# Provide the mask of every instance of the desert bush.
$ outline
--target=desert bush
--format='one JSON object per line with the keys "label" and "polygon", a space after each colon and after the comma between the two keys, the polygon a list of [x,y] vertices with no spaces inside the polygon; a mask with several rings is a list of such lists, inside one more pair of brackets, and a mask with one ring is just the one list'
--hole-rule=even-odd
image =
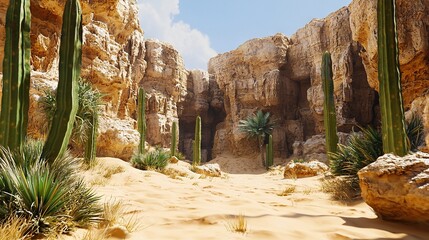
{"label": "desert bush", "polygon": [[232,232],[235,232],[245,234],[248,230],[247,220],[243,214],[238,214],[240,215],[236,216],[231,220],[227,222],[227,229]]}
{"label": "desert bush", "polygon": [[383,154],[382,138],[380,133],[372,127],[367,128],[362,128],[360,133],[352,133],[347,142],[346,145],[338,144],[338,149],[336,153],[330,153],[331,163],[331,170],[333,174],[338,175],[345,175],[356,176],[358,171],[369,164],[373,162],[380,156]]}
{"label": "desert bush", "polygon": [[142,155],[143,154],[136,154],[132,157],[131,162],[133,166],[134,167],[143,170],[154,170],[161,171],[168,165],[168,161],[170,157],[170,154],[162,149],[158,148],[154,150]]}
{"label": "desert bush", "polygon": [[61,233],[69,231],[73,226],[83,226],[98,221],[101,213],[101,209],[98,205],[99,198],[94,194],[92,190],[86,187],[76,174],[78,162],[67,154],[58,158],[50,164],[40,158],[42,147],[40,142],[31,142],[26,144],[21,152],[12,152],[0,146],[0,219],[5,219],[13,216],[17,216],[21,218],[28,219],[31,224],[29,228],[29,233],[33,234],[48,233],[53,231]]}

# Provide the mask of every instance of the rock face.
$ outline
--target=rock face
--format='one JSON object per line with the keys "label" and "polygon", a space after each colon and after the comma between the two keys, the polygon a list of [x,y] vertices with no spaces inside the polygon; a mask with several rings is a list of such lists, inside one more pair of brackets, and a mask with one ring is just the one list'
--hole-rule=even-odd
{"label": "rock face", "polygon": [[362,192],[362,196],[368,205],[372,207],[378,215],[384,219],[417,222],[424,222],[429,223],[429,154],[423,153],[418,153],[402,158],[389,154],[383,156],[377,159],[377,161],[369,165],[358,172]]}
{"label": "rock face", "polygon": [[[321,85],[321,57],[324,50],[332,53],[334,80],[334,93],[336,101],[337,123],[339,132],[350,132],[354,126],[378,125],[380,121],[378,94],[376,25],[376,1],[354,0],[350,5],[339,10],[322,19],[313,20],[289,38],[279,34],[268,38],[250,40],[235,50],[217,56],[209,61],[209,72],[218,84],[223,95],[226,115],[225,120],[218,125],[214,141],[213,153],[227,150],[237,155],[241,155],[257,151],[256,143],[251,143],[237,129],[237,123],[258,109],[271,112],[278,124],[274,132],[274,142],[277,156],[286,156],[301,153],[305,155],[302,143],[310,139],[315,135],[323,134],[323,93]],[[429,55],[427,38],[429,34],[429,2],[422,0],[413,1],[397,0],[399,47],[405,109],[410,110],[414,99],[418,99],[414,108],[419,108],[417,112],[424,113],[427,105],[427,90],[429,86]],[[427,116],[423,115],[426,130],[429,130],[429,121]]]}

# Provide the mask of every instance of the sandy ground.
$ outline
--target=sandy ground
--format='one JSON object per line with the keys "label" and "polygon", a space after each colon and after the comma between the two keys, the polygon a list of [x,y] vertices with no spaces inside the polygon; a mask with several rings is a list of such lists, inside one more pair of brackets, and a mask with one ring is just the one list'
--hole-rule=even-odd
{"label": "sandy ground", "polygon": [[[255,158],[240,158],[220,157],[215,160],[226,173],[220,178],[201,177],[189,171],[187,165],[182,162],[171,167],[187,172],[189,176],[173,178],[153,171],[142,171],[132,168],[129,164],[118,159],[106,158],[100,159],[101,165],[85,173],[86,180],[93,185],[97,193],[103,196],[103,201],[122,201],[128,212],[127,217],[138,220],[139,228],[129,235],[129,239],[171,240],[178,239],[220,239],[224,240],[233,239],[301,239],[429,239],[429,227],[383,221],[377,218],[369,206],[362,202],[346,205],[330,200],[328,196],[320,191],[320,177],[297,179],[284,179],[281,170],[266,172],[259,167],[260,161]],[[230,225],[237,222],[236,215],[244,215],[247,225],[247,232],[243,234],[230,231]],[[74,233],[71,239],[82,239],[87,230],[80,229]],[[291,186],[296,186],[295,191],[286,196],[278,195]]]}

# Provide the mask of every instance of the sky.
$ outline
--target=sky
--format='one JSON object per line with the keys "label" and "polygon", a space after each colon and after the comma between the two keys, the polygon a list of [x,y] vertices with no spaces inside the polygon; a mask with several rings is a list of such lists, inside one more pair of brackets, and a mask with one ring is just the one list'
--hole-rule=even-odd
{"label": "sky", "polygon": [[220,53],[231,51],[248,40],[260,37],[265,37],[280,33],[290,36],[309,22],[314,18],[323,18],[351,2],[351,0],[138,0],[141,27],[144,31],[145,38],[155,38],[173,45],[179,52],[183,58],[187,69],[207,69],[208,60]]}

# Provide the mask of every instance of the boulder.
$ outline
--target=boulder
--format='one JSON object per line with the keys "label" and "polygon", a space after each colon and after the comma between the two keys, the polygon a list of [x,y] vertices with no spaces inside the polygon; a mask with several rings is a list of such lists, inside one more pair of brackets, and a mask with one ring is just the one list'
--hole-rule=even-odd
{"label": "boulder", "polygon": [[284,178],[300,178],[316,176],[325,172],[329,169],[327,165],[323,163],[318,161],[304,162],[303,163],[291,161],[286,166],[284,172]]}
{"label": "boulder", "polygon": [[362,196],[366,203],[373,208],[376,213],[385,220],[396,220],[414,222],[422,222],[429,223],[429,154],[419,152],[403,157],[398,157],[391,154],[387,154],[378,158],[377,161],[369,165],[358,172],[360,187],[362,191]]}

